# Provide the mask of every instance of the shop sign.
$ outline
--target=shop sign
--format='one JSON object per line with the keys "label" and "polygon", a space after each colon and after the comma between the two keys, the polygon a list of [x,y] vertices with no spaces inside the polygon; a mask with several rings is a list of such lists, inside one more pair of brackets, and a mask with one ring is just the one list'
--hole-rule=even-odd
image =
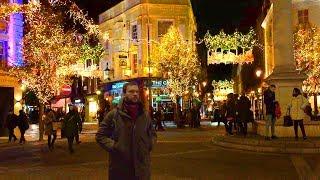
{"label": "shop sign", "polygon": [[156,81],[158,80],[153,80],[152,83],[152,87],[167,87],[167,80],[160,80]]}
{"label": "shop sign", "polygon": [[128,83],[126,82],[117,82],[119,83],[112,84],[112,90],[121,89],[122,89],[125,83]]}
{"label": "shop sign", "polygon": [[70,95],[72,91],[72,89],[70,85],[63,85],[61,89],[60,94],[66,96]]}

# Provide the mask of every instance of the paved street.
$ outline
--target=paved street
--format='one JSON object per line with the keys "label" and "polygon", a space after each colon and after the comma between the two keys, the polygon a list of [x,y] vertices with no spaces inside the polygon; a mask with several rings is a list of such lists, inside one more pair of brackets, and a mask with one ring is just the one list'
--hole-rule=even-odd
{"label": "paved street", "polygon": [[[171,129],[164,132],[158,133],[158,142],[152,155],[152,171],[153,179],[291,179],[299,179],[299,175],[305,177],[320,177],[320,155],[283,155],[257,153],[224,149],[213,145],[210,140],[214,133],[222,133],[224,128],[208,128],[210,129],[194,130],[187,129],[179,130]],[[1,146],[0,155],[0,179],[97,179],[107,179],[107,153],[102,150],[94,141],[94,134],[86,134],[81,136],[82,140],[81,144],[75,146],[76,154],[70,155],[67,150],[66,140],[58,140],[56,148],[53,152],[49,152],[45,144],[41,143],[30,143],[23,145],[19,145]]]}

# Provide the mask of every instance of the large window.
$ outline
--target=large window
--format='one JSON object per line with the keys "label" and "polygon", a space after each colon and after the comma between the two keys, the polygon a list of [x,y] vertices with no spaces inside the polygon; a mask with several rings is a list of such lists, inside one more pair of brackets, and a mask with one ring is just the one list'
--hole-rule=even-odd
{"label": "large window", "polygon": [[173,21],[158,21],[158,37],[161,37],[167,33],[169,28],[173,25]]}
{"label": "large window", "polygon": [[137,40],[138,38],[138,34],[137,25],[133,25],[132,28],[132,34],[131,35],[133,40]]}
{"label": "large window", "polygon": [[299,10],[298,13],[298,20],[299,24],[308,24],[309,22],[309,13],[308,9],[303,9],[305,10]]}

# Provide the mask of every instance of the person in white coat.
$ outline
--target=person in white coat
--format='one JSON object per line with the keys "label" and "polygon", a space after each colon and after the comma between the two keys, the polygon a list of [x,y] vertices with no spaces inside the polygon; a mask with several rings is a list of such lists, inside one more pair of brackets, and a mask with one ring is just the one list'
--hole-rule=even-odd
{"label": "person in white coat", "polygon": [[305,117],[305,113],[304,110],[308,104],[308,100],[303,96],[302,96],[301,92],[298,88],[294,88],[293,91],[291,102],[288,106],[289,112],[294,124],[295,139],[298,140],[298,125],[299,125],[302,132],[303,138],[305,140],[307,139],[304,127],[303,121]]}

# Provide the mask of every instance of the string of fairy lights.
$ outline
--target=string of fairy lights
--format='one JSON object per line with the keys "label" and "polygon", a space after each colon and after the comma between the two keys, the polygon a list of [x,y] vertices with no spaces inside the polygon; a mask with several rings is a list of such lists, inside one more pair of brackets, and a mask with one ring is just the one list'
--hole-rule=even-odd
{"label": "string of fairy lights", "polygon": [[[10,74],[18,79],[32,91],[34,92],[42,103],[50,101],[60,90],[63,85],[70,83],[70,76],[77,75],[89,77],[101,77],[101,73],[95,64],[86,69],[83,63],[87,60],[101,60],[104,50],[101,43],[93,47],[89,45],[89,37],[100,35],[97,27],[76,5],[70,1],[50,1],[51,6],[64,5],[70,8],[68,12],[75,23],[79,23],[83,25],[87,31],[85,35],[80,35],[74,30],[65,31],[60,22],[59,17],[51,8],[43,7],[39,2],[35,0],[23,5],[17,4],[7,4],[1,5],[0,12],[0,19],[5,18],[13,13],[24,13],[28,29],[23,39],[23,47],[24,65],[19,67],[13,66],[9,71]],[[67,3],[55,4],[58,2],[65,2]]]}
{"label": "string of fairy lights", "polygon": [[319,89],[320,81],[320,64],[319,66],[320,58],[320,30],[316,25],[304,26],[300,25],[297,30],[294,34],[294,57],[296,62],[297,70],[304,72],[307,76],[307,79],[303,83],[303,88],[304,92],[311,93],[320,93],[320,87]]}
{"label": "string of fairy lights", "polygon": [[151,55],[152,63],[156,68],[160,72],[167,72],[167,80],[168,82],[166,90],[171,94],[170,96],[173,101],[176,102],[176,97],[179,96],[181,97],[196,81],[195,77],[200,73],[200,66],[195,50],[193,50],[192,46],[184,40],[180,32],[176,27],[172,26],[164,36],[160,39],[160,43],[154,45]]}

